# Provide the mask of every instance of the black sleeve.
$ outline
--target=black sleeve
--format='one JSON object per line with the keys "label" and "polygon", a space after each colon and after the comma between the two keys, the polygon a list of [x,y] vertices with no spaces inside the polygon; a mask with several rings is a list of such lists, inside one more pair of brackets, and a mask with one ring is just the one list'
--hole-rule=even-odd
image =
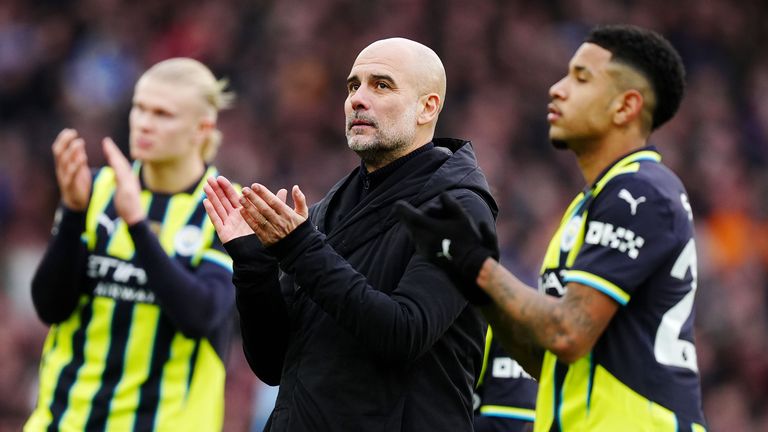
{"label": "black sleeve", "polygon": [[234,289],[230,281],[230,271],[221,265],[203,260],[193,274],[176,260],[170,258],[163,249],[155,235],[150,230],[146,220],[129,227],[129,232],[135,244],[137,262],[143,267],[147,274],[148,288],[154,292],[162,309],[185,336],[192,338],[206,337],[231,311],[234,301]]}
{"label": "black sleeve", "polygon": [[[407,249],[390,251],[392,253],[409,254],[411,258],[396,288],[390,293],[381,292],[371,285],[364,275],[358,272],[325,241],[325,236],[306,221],[285,238],[268,249],[279,259],[281,268],[287,273],[294,273],[297,282],[320,307],[378,357],[400,364],[410,363],[430,349],[468,305],[466,301],[444,272],[416,253],[412,242]],[[483,221],[494,227],[493,217],[488,205],[472,192],[456,197],[477,222]],[[407,236],[405,227],[398,224],[391,229],[401,230],[401,235]]]}
{"label": "black sleeve", "polygon": [[87,250],[85,245],[80,238],[85,226],[86,212],[74,212],[61,206],[57,212],[57,218],[62,217],[54,223],[53,236],[41,261],[33,277],[31,287],[32,300],[37,313],[41,320],[48,324],[58,323],[69,317],[76,308],[85,276]]}
{"label": "black sleeve", "polygon": [[276,260],[265,252],[256,235],[250,235],[232,240],[224,245],[233,260],[233,281],[236,288],[236,301],[239,314],[241,331],[245,356],[253,372],[264,382],[269,385],[279,385],[288,340],[289,324],[287,308],[282,295],[278,278],[279,268]]}

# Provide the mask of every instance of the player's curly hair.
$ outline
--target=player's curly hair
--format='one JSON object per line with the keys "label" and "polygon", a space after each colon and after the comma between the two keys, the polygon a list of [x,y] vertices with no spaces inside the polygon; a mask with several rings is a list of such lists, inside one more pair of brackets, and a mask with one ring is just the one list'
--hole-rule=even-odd
{"label": "player's curly hair", "polygon": [[611,60],[628,65],[643,75],[650,83],[657,100],[655,108],[652,113],[652,121],[651,130],[655,130],[674,116],[682,100],[685,87],[685,69],[679,54],[667,39],[654,31],[631,25],[606,25],[595,27],[586,38],[585,42],[596,44],[612,53]]}

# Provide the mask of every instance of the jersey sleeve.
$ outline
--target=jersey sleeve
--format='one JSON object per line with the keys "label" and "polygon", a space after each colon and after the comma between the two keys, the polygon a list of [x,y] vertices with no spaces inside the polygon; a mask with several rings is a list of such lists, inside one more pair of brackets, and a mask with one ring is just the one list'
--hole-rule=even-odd
{"label": "jersey sleeve", "polygon": [[588,210],[582,246],[573,264],[563,278],[564,283],[575,282],[590,286],[604,293],[622,305],[626,305],[635,290],[679,244],[675,241],[673,203],[649,182],[631,174],[611,180],[594,200]]}
{"label": "jersey sleeve", "polygon": [[534,422],[534,410],[538,386],[536,381],[524,371],[522,367],[504,351],[495,339],[491,339],[486,366],[482,377],[482,381],[475,392],[475,398],[477,402],[474,425],[477,432],[509,431],[522,431],[527,424]]}

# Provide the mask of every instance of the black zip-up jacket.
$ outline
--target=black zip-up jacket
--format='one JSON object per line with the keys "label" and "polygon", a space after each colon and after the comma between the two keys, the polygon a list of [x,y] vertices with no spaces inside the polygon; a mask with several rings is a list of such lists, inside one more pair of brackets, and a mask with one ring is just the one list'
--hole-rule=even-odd
{"label": "black zip-up jacket", "polygon": [[281,386],[267,431],[394,431],[472,431],[472,392],[482,365],[485,324],[479,313],[470,306],[442,271],[417,254],[408,233],[393,214],[393,204],[401,198],[422,209],[437,205],[439,193],[449,190],[478,223],[483,222],[492,227],[498,209],[468,141],[436,139],[434,147],[408,156],[374,189],[362,195],[360,202],[333,224],[326,217],[338,204],[347,187],[361,175],[359,167],[333,187],[326,197],[310,209],[310,218],[279,242],[265,251],[254,235],[233,240],[225,245],[234,260],[234,277],[245,355],[255,374],[266,383]]}

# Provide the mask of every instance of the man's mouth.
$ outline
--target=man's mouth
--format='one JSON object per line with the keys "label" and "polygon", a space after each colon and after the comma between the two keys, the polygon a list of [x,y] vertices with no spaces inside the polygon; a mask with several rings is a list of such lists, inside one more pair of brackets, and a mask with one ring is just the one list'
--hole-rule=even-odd
{"label": "man's mouth", "polygon": [[349,122],[348,130],[349,129],[351,129],[355,127],[375,127],[375,123],[373,121],[365,119],[354,119]]}

